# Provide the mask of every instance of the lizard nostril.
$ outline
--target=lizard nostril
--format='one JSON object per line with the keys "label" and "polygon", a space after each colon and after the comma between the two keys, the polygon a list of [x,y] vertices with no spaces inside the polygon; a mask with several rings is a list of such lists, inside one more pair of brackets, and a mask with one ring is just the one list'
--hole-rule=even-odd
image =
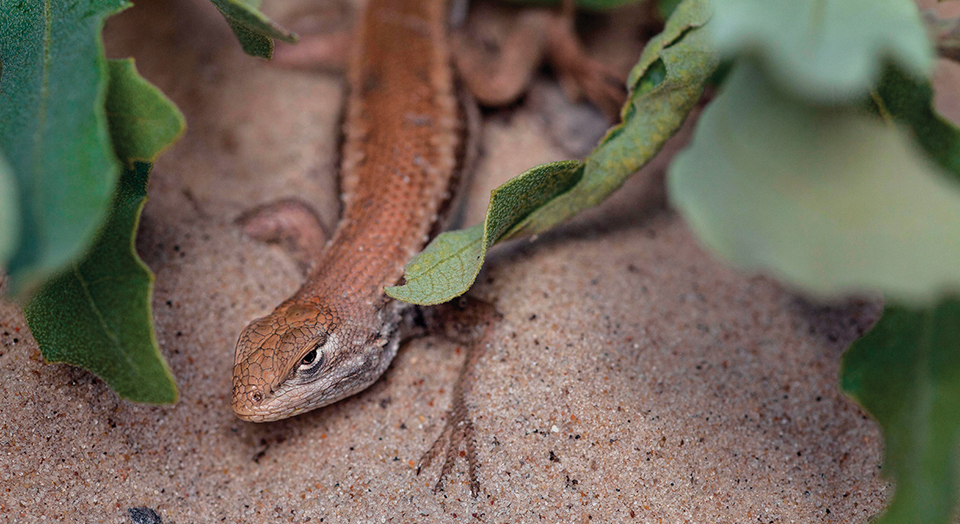
{"label": "lizard nostril", "polygon": [[262,393],[259,391],[255,391],[250,394],[250,397],[254,403],[258,403],[262,401],[263,397]]}

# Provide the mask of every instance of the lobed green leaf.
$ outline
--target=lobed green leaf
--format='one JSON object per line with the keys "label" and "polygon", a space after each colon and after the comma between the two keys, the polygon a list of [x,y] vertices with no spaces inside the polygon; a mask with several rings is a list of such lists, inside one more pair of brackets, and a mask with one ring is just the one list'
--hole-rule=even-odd
{"label": "lobed green leaf", "polygon": [[764,69],[780,87],[803,99],[819,103],[849,103],[865,97],[876,84],[887,62],[891,60],[916,78],[927,78],[933,67],[934,53],[918,10],[913,0],[854,0],[834,1],[812,0],[712,0],[716,15],[710,25],[709,30],[723,59],[751,56],[758,58]]}
{"label": "lobed green leaf", "polygon": [[287,42],[294,43],[298,41],[297,35],[284,29],[273,22],[259,11],[260,0],[210,0],[222,14],[238,39],[245,53],[254,56],[270,60],[274,47],[274,38]]}
{"label": "lobed green leaf", "polygon": [[960,492],[960,300],[952,297],[922,309],[913,309],[899,305],[888,305],[876,326],[844,354],[841,375],[842,388],[874,416],[884,429],[886,446],[884,474],[896,481],[896,492],[888,508],[877,524],[911,523],[944,524],[951,522]]}
{"label": "lobed green leaf", "polygon": [[628,79],[631,95],[622,112],[622,123],[612,128],[594,151],[584,162],[557,162],[529,170],[494,191],[483,226],[439,235],[406,269],[406,285],[386,289],[389,295],[400,300],[421,304],[442,303],[466,292],[478,274],[487,249],[497,242],[542,232],[603,201],[657,153],[669,137],[675,133],[701,95],[705,82],[717,66],[717,60],[702,28],[710,16],[707,0],[685,0],[674,12],[663,31],[648,44]]}
{"label": "lobed green leaf", "polygon": [[159,350],[152,324],[151,301],[154,276],[135,253],[134,240],[146,194],[149,172],[157,155],[181,135],[184,128],[183,117],[172,103],[137,73],[131,59],[110,62],[109,92],[106,101],[106,111],[115,148],[126,166],[121,176],[108,218],[85,256],[71,264],[68,269],[44,284],[24,309],[27,320],[46,360],[80,366],[98,375],[121,397],[140,402],[171,403],[178,399],[175,381]]}
{"label": "lobed green leaf", "polygon": [[137,162],[154,163],[161,152],[175,142],[184,132],[186,124],[183,116],[172,102],[137,72],[133,58],[108,61],[110,81],[105,104],[112,143],[117,156],[130,168]]}
{"label": "lobed green leaf", "polygon": [[132,239],[145,198],[150,164],[136,161],[134,168],[125,170],[121,178],[110,215],[88,254],[81,260],[70,265],[69,269],[43,285],[24,309],[31,330],[47,362],[63,362],[82,367],[98,375],[120,396],[137,402],[172,403],[178,399],[175,381],[159,350],[152,324],[150,300],[154,276],[133,252]]}
{"label": "lobed green leaf", "polygon": [[120,168],[112,151],[103,104],[106,91],[106,63],[100,36],[104,18],[131,5],[124,0],[80,0],[72,2],[25,2],[18,0],[0,0],[0,94],[0,150],[4,153],[13,176],[6,185],[15,192],[20,211],[7,210],[0,225],[2,236],[17,241],[1,253],[0,265],[5,265],[13,294],[25,299],[40,284],[82,253],[104,219]]}
{"label": "lobed green leaf", "polygon": [[750,63],[738,65],[713,103],[704,112],[689,148],[679,155],[668,172],[668,191],[672,201],[705,244],[736,267],[767,272],[804,291],[822,297],[838,297],[849,293],[877,290],[898,301],[928,301],[960,283],[960,187],[951,176],[921,153],[903,131],[872,116],[848,110],[811,107],[780,92]]}

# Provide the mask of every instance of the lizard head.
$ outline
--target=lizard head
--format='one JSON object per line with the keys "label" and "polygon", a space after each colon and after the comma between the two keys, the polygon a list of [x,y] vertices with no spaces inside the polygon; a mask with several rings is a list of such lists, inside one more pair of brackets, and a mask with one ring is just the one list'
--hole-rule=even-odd
{"label": "lizard head", "polygon": [[253,321],[241,334],[237,344],[233,377],[232,408],[240,419],[256,422],[268,422],[293,416],[338,401],[367,387],[383,373],[395,354],[399,343],[394,323],[375,320],[366,322],[341,317],[334,311],[310,304],[288,302],[281,305],[269,315]]}

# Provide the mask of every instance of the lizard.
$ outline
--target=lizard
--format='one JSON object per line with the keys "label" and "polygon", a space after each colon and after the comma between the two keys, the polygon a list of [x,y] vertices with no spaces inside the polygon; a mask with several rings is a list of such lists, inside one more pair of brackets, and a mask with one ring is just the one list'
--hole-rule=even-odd
{"label": "lizard", "polygon": [[[401,281],[404,267],[441,228],[472,152],[464,120],[470,106],[458,97],[446,24],[446,0],[370,0],[356,25],[347,72],[348,88],[341,167],[343,211],[340,223],[325,248],[320,248],[321,226],[314,218],[306,234],[288,233],[308,262],[309,274],[301,288],[267,315],[251,322],[238,337],[234,365],[232,407],[239,419],[255,422],[267,422],[290,417],[333,403],[367,388],[385,371],[397,352],[404,333],[415,329],[414,307],[388,298],[383,289]],[[456,459],[449,445],[466,439],[473,496],[478,495],[471,426],[463,400],[465,380],[477,354],[469,349],[444,430],[422,459],[417,473],[439,453],[445,441],[449,449],[436,489]],[[268,209],[259,226],[263,237],[282,236],[292,228]],[[475,307],[473,324],[482,326],[498,316],[487,307]],[[306,216],[299,206],[284,201],[285,212]],[[482,345],[482,337],[474,337],[474,346]],[[470,331],[450,321],[455,330]]]}
{"label": "lizard", "polygon": [[349,90],[342,151],[341,180],[344,209],[339,226],[303,286],[268,315],[254,321],[241,333],[237,346],[234,373],[233,409],[241,419],[260,422],[282,419],[335,402],[371,385],[386,369],[399,348],[399,330],[405,305],[387,298],[382,289],[399,282],[405,265],[426,243],[457,180],[459,152],[464,144],[445,28],[445,1],[372,0],[361,16],[348,69]]}

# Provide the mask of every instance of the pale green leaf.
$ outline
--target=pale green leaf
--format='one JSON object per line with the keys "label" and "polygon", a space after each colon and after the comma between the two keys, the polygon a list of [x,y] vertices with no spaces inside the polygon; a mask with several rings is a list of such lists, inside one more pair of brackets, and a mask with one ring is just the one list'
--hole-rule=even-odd
{"label": "pale green leaf", "polygon": [[807,100],[823,103],[844,103],[864,98],[877,82],[886,63],[892,60],[902,69],[919,78],[927,78],[933,69],[934,53],[918,10],[913,0],[712,0],[715,16],[708,28],[723,58],[728,59],[744,56],[756,57],[779,86]]}
{"label": "pale green leaf", "polygon": [[746,64],[735,68],[719,96],[703,113],[690,147],[677,157],[668,174],[668,195],[703,242],[738,268],[769,272],[791,285],[816,296],[835,297],[853,292],[880,291],[890,298],[903,301],[930,300],[960,282],[960,185],[916,148],[905,133],[871,115],[842,110],[811,107],[781,93],[756,69]]}
{"label": "pale green leaf", "polygon": [[535,167],[492,191],[491,201],[484,224],[460,231],[454,231],[441,234],[417,257],[405,267],[405,285],[386,288],[387,294],[399,300],[426,305],[442,303],[466,292],[475,280],[480,268],[487,249],[504,235],[508,229],[533,210],[543,205],[545,201],[569,189],[581,176],[583,165],[577,161],[562,161]]}
{"label": "pale green leaf", "polygon": [[610,129],[597,147],[585,160],[583,177],[573,188],[529,215],[506,235],[505,239],[540,233],[603,201],[658,153],[663,145],[679,128],[700,97],[706,82],[719,63],[702,28],[710,17],[707,1],[685,0],[674,12],[661,34],[650,41],[627,79],[632,93],[622,112],[622,123]]}

